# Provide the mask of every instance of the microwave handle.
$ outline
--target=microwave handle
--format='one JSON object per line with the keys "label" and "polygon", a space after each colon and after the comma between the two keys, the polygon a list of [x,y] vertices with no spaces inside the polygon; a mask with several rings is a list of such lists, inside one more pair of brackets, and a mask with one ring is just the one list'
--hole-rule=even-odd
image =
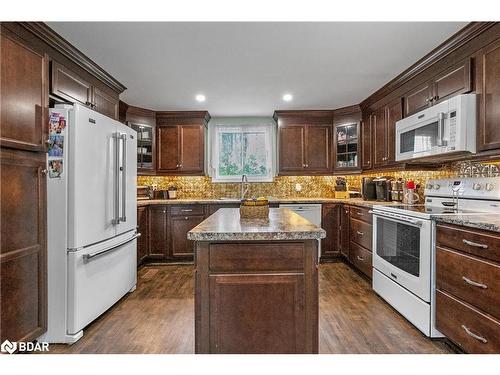
{"label": "microwave handle", "polygon": [[439,112],[438,115],[438,133],[437,146],[444,146],[445,144],[445,142],[443,138],[444,136],[444,129],[445,115],[443,112]]}

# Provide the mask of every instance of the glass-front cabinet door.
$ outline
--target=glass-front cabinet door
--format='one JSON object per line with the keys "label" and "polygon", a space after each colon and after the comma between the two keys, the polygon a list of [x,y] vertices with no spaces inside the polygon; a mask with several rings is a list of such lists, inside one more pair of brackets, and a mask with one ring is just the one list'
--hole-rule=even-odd
{"label": "glass-front cabinet door", "polygon": [[154,128],[149,125],[133,123],[129,123],[129,126],[133,129],[137,131],[137,164],[138,172],[154,172]]}
{"label": "glass-front cabinet door", "polygon": [[334,146],[335,158],[335,170],[360,170],[359,159],[360,155],[359,142],[360,131],[359,122],[355,122],[353,123],[349,123],[337,125],[335,127],[335,142]]}

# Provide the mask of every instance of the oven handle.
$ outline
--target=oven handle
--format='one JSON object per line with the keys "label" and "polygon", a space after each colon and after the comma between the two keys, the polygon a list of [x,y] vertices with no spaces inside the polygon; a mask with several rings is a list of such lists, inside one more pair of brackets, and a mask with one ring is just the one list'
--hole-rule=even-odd
{"label": "oven handle", "polygon": [[393,215],[386,213],[374,212],[374,215],[384,218],[392,219],[405,222],[413,225],[421,227],[422,225],[422,221],[418,220],[416,220],[400,216],[401,215]]}

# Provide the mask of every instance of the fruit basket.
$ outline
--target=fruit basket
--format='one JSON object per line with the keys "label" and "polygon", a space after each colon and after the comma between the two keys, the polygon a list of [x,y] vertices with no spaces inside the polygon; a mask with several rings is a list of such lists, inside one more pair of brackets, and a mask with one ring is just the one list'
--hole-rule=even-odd
{"label": "fruit basket", "polygon": [[256,199],[250,199],[242,200],[240,206],[240,219],[267,219],[269,216],[269,201],[264,198],[260,198]]}

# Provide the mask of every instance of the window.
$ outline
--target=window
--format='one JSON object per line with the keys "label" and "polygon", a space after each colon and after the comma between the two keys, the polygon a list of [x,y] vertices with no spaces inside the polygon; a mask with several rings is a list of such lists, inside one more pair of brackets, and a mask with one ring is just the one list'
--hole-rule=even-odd
{"label": "window", "polygon": [[267,125],[257,126],[231,126],[219,125],[214,128],[213,141],[212,163],[213,173],[213,180],[217,182],[228,182],[241,181],[242,175],[247,175],[249,181],[254,182],[271,182],[273,177],[272,164],[272,127]]}

